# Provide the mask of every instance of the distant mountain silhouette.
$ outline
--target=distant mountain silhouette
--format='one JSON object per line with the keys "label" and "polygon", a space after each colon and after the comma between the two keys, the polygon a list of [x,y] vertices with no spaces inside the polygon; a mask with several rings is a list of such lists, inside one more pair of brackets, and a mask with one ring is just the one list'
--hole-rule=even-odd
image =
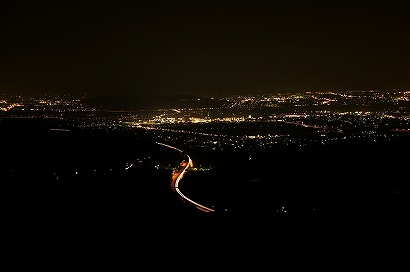
{"label": "distant mountain silhouette", "polygon": [[202,97],[194,95],[179,95],[171,96],[139,95],[124,95],[108,94],[106,95],[99,95],[83,99],[82,102],[86,105],[99,110],[124,110],[128,111],[139,110],[160,109],[183,108],[193,108],[214,107],[218,107],[222,106],[222,102],[214,99]]}

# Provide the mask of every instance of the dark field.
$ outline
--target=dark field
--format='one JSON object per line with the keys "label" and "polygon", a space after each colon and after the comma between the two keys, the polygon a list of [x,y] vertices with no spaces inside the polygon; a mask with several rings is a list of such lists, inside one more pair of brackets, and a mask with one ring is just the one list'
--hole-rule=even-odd
{"label": "dark field", "polygon": [[[255,237],[274,237],[286,240],[289,236],[310,239],[325,238],[329,232],[332,240],[351,235],[360,235],[367,237],[376,230],[379,237],[392,237],[400,240],[407,232],[409,212],[407,169],[410,140],[406,133],[393,141],[376,143],[362,142],[337,143],[321,148],[291,148],[279,147],[275,149],[254,151],[215,151],[185,150],[195,162],[216,160],[215,168],[207,171],[188,171],[179,188],[191,199],[215,209],[216,213],[205,213],[182,201],[169,186],[172,169],[158,168],[154,166],[167,164],[177,166],[183,158],[179,153],[159,145],[145,136],[129,131],[110,131],[72,128],[58,120],[5,119],[0,122],[2,134],[2,188],[5,225],[13,236],[36,237],[40,235],[64,240],[81,238],[101,241],[134,240],[147,236],[154,241],[165,238],[172,238],[181,231],[187,231],[197,239],[207,233],[214,233],[228,237],[236,235],[249,240]],[[331,234],[341,232],[342,236]]]}

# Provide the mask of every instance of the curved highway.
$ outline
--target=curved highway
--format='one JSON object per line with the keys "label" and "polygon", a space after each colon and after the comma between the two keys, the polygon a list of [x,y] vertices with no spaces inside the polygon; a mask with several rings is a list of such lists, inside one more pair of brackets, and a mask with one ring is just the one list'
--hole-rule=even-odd
{"label": "curved highway", "polygon": [[175,147],[165,144],[164,143],[156,142],[158,144],[176,150],[181,153],[182,156],[186,158],[186,159],[181,162],[179,167],[178,170],[174,171],[172,175],[171,186],[172,190],[173,190],[179,194],[182,199],[183,199],[194,205],[199,209],[205,212],[214,212],[215,210],[200,204],[185,196],[179,189],[179,183],[188,169],[193,166],[193,162],[189,156],[183,153],[183,151]]}

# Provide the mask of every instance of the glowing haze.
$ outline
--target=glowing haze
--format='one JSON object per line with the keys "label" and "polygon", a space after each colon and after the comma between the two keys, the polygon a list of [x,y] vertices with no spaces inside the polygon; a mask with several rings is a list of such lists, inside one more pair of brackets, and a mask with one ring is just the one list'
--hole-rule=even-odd
{"label": "glowing haze", "polygon": [[187,94],[214,95],[265,92],[270,93],[281,92],[386,89],[410,89],[410,22],[407,17],[410,11],[408,1],[379,1],[375,2],[353,1],[148,1],[83,1],[54,0],[50,1],[3,1],[0,5],[0,32],[2,41],[0,45],[0,93],[64,93],[68,92],[148,94],[165,95]]}

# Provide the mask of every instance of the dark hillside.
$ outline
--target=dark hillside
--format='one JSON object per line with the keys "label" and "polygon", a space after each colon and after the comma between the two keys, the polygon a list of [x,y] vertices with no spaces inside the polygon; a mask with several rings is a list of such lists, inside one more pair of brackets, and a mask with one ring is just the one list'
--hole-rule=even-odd
{"label": "dark hillside", "polygon": [[219,101],[194,95],[181,95],[165,97],[166,96],[134,95],[114,95],[102,95],[90,97],[83,99],[82,102],[87,105],[96,109],[113,110],[123,110],[127,111],[161,109],[186,108],[220,107],[223,104]]}

